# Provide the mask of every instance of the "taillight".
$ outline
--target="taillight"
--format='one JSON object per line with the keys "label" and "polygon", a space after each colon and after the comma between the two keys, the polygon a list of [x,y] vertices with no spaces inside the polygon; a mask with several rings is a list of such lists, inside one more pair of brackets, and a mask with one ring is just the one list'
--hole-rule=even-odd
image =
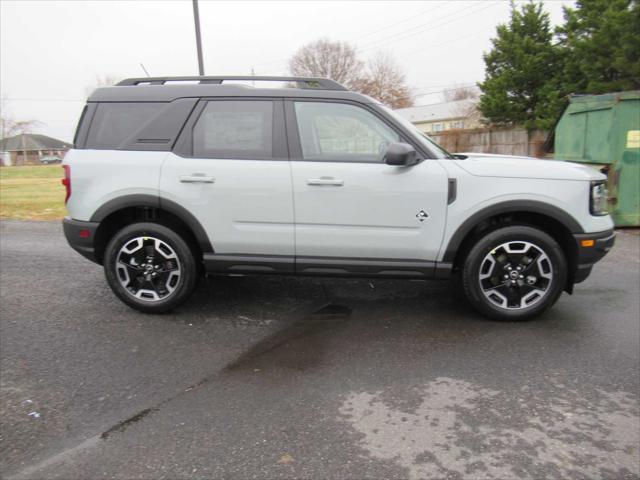
{"label": "taillight", "polygon": [[66,192],[65,203],[66,204],[71,194],[71,181],[70,166],[68,165],[63,165],[64,173],[64,177],[61,182],[65,187],[66,188]]}

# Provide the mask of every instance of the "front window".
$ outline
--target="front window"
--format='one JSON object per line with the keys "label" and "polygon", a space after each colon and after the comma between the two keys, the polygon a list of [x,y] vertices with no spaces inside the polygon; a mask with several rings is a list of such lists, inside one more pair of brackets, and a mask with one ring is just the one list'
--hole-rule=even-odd
{"label": "front window", "polygon": [[363,108],[352,105],[332,102],[295,102],[295,110],[299,133],[303,159],[309,160],[360,162],[382,162],[388,145],[400,141],[399,135],[392,129],[373,114]]}

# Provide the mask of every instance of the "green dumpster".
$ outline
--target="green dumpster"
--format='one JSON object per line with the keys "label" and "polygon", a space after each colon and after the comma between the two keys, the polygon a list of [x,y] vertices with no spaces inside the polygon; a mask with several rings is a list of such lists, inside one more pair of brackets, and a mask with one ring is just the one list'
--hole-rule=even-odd
{"label": "green dumpster", "polygon": [[640,226],[640,91],[629,91],[597,95],[580,95],[572,96],[569,105],[555,128],[555,158],[588,164],[606,173],[608,177],[609,209],[617,226]]}

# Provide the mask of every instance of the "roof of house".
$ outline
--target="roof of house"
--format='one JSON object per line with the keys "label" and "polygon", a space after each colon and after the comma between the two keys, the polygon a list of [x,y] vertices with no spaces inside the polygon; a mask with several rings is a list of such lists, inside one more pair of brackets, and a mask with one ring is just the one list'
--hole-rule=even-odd
{"label": "roof of house", "polygon": [[394,111],[413,123],[428,122],[465,117],[464,113],[477,102],[472,99],[464,99],[456,101],[410,107],[395,110]]}
{"label": "roof of house", "polygon": [[18,135],[0,140],[0,151],[20,151],[25,150],[29,151],[38,150],[65,150],[73,148],[73,145],[68,143],[45,135],[37,134],[20,134]]}

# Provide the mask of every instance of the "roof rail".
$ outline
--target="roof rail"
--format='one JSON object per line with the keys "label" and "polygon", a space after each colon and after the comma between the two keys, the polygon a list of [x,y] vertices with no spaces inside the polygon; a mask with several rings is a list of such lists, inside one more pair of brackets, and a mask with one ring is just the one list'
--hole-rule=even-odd
{"label": "roof rail", "polygon": [[177,77],[150,77],[130,78],[120,81],[116,86],[155,85],[164,85],[171,82],[196,81],[200,84],[221,84],[225,81],[232,80],[257,81],[276,81],[296,83],[298,88],[307,89],[338,90],[347,91],[347,88],[335,81],[326,78],[283,76],[179,76]]}

